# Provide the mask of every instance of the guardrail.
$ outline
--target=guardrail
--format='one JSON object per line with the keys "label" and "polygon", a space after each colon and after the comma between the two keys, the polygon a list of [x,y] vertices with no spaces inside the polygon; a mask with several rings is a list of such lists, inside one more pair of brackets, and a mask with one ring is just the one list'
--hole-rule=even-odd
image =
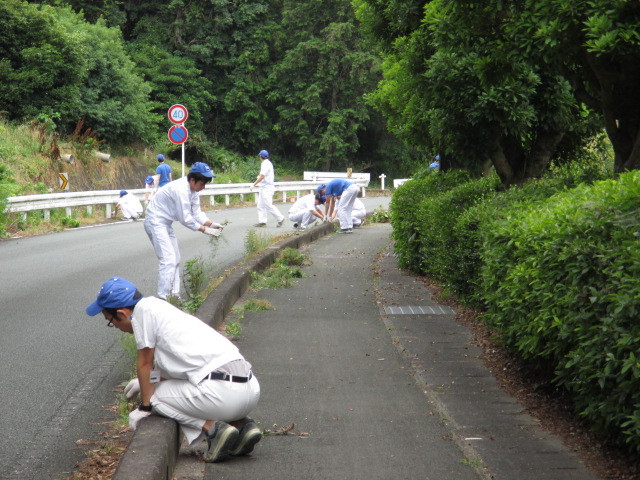
{"label": "guardrail", "polygon": [[404,178],[406,179],[395,179],[393,180],[393,184],[394,188],[397,188],[408,181],[412,179],[408,178]]}
{"label": "guardrail", "polygon": [[[86,207],[89,214],[93,212],[93,206],[104,205],[106,218],[111,217],[113,206],[118,202],[120,190],[102,190],[100,191],[56,193],[9,197],[5,211],[11,213],[21,213],[25,220],[28,211],[44,211],[44,220],[50,220],[50,210],[65,208],[67,216],[71,216],[71,209],[75,207]],[[215,197],[224,196],[226,205],[230,204],[230,195],[240,195],[240,201],[244,201],[244,195],[254,195],[254,202],[258,191],[257,187],[252,187],[252,183],[209,184],[200,194],[201,197],[208,197],[211,206],[215,206]],[[286,204],[289,192],[295,192],[296,198],[300,198],[301,192],[308,193],[314,192],[317,186],[323,183],[322,181],[298,181],[294,182],[275,182],[275,192],[282,192],[282,202]],[[146,189],[128,189],[127,191],[143,201],[146,193]],[[362,196],[365,197],[365,190],[369,182],[365,180],[354,179],[353,181],[361,188]],[[203,202],[203,207],[207,206]]]}
{"label": "guardrail", "polygon": [[367,183],[370,182],[370,173],[329,172],[303,171],[303,179],[307,181],[321,181],[325,183],[333,179],[342,178],[355,182],[359,180],[365,180]]}

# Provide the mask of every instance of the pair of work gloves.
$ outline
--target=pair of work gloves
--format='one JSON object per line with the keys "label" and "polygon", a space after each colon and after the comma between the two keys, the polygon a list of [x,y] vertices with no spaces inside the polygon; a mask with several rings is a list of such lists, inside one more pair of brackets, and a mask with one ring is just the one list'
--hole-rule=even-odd
{"label": "pair of work gloves", "polygon": [[214,237],[219,237],[221,234],[224,227],[223,225],[218,223],[212,222],[211,226],[209,227],[205,226],[203,234],[204,233],[208,235],[210,235]]}
{"label": "pair of work gloves", "polygon": [[[128,401],[135,398],[139,395],[141,390],[139,381],[137,377],[134,378],[125,386],[124,393]],[[135,431],[140,421],[147,416],[151,415],[151,412],[143,411],[137,408],[129,413],[129,426]]]}

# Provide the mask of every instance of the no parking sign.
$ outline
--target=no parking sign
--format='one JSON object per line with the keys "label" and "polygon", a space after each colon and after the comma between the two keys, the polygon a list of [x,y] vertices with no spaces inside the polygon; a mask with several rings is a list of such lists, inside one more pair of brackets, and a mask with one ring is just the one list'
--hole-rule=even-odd
{"label": "no parking sign", "polygon": [[184,144],[188,138],[188,130],[182,125],[175,125],[169,128],[168,134],[168,138],[171,143],[178,144]]}

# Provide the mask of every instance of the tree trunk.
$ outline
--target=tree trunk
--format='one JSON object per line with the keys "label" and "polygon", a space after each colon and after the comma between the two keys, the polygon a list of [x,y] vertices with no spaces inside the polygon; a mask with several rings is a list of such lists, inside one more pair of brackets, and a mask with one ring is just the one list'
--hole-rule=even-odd
{"label": "tree trunk", "polygon": [[610,56],[586,54],[587,61],[598,82],[601,108],[605,122],[605,127],[612,144],[615,156],[614,171],[617,173],[640,168],[640,88],[640,59],[636,56],[619,56],[614,59]]}
{"label": "tree trunk", "polygon": [[555,150],[565,134],[564,129],[549,131],[541,131],[531,147],[527,150],[518,138],[497,135],[493,142],[494,148],[490,155],[494,167],[503,185],[508,188],[513,185],[520,185],[532,178],[536,178],[542,175],[547,168]]}

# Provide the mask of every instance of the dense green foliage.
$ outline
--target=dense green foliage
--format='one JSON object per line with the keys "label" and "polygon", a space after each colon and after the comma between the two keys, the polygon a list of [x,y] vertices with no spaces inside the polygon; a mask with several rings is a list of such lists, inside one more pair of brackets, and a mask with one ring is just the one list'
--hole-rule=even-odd
{"label": "dense green foliage", "polygon": [[504,344],[530,363],[532,367],[551,376],[555,384],[570,394],[577,412],[612,443],[626,443],[631,452],[640,453],[640,365],[637,358],[640,336],[637,319],[640,309],[640,176],[637,170],[606,181],[611,175],[596,162],[578,167],[574,164],[555,167],[550,174],[521,188],[502,190],[494,175],[474,181],[451,171],[410,181],[398,189],[391,204],[391,216],[400,264],[417,272],[434,277],[461,300],[484,311],[484,318],[498,333]]}
{"label": "dense green foliage", "polygon": [[106,27],[100,22],[92,26],[68,8],[39,7],[17,0],[9,0],[0,4],[0,17],[3,25],[0,42],[0,107],[9,118],[29,120],[36,117],[54,120],[69,132],[83,119],[88,127],[99,130],[104,137],[112,139],[150,138],[152,125],[147,97],[148,89],[140,77],[134,73],[134,65],[125,52],[120,32]]}
{"label": "dense green foliage", "polygon": [[502,0],[476,1],[355,0],[356,13],[364,28],[384,53],[384,79],[369,97],[388,120],[390,129],[412,144],[441,153],[443,169],[456,167],[482,173],[492,164],[504,185],[520,184],[542,175],[554,158],[575,150],[596,130],[606,128],[616,154],[616,172],[640,167],[640,95],[637,88],[640,78],[639,3],[613,0],[583,1],[551,0],[529,0],[508,3]]}
{"label": "dense green foliage", "polygon": [[488,311],[486,317],[500,332],[506,344],[527,359],[534,359],[539,367],[555,372],[557,383],[572,393],[578,412],[587,418],[601,431],[614,438],[621,432],[632,448],[640,452],[640,410],[640,367],[635,356],[640,346],[640,328],[637,319],[640,309],[640,174],[633,172],[612,180],[581,187],[558,194],[533,208],[522,211],[518,217],[497,226],[486,238],[486,242],[495,245],[484,252],[484,278]]}
{"label": "dense green foliage", "polygon": [[349,0],[271,2],[267,0],[166,2],[44,0],[29,3],[23,0],[9,0],[0,6],[3,30],[0,36],[0,108],[8,120],[29,121],[36,118],[55,123],[61,133],[71,134],[78,124],[95,132],[111,146],[140,142],[153,148],[178,155],[178,148],[167,141],[167,108],[178,102],[189,108],[187,154],[189,161],[204,160],[219,168],[224,166],[213,162],[219,148],[245,155],[255,155],[258,150],[266,147],[280,164],[288,164],[296,169],[365,170],[380,174],[408,176],[418,156],[384,129],[384,123],[363,98],[381,78],[378,54],[363,43]]}

